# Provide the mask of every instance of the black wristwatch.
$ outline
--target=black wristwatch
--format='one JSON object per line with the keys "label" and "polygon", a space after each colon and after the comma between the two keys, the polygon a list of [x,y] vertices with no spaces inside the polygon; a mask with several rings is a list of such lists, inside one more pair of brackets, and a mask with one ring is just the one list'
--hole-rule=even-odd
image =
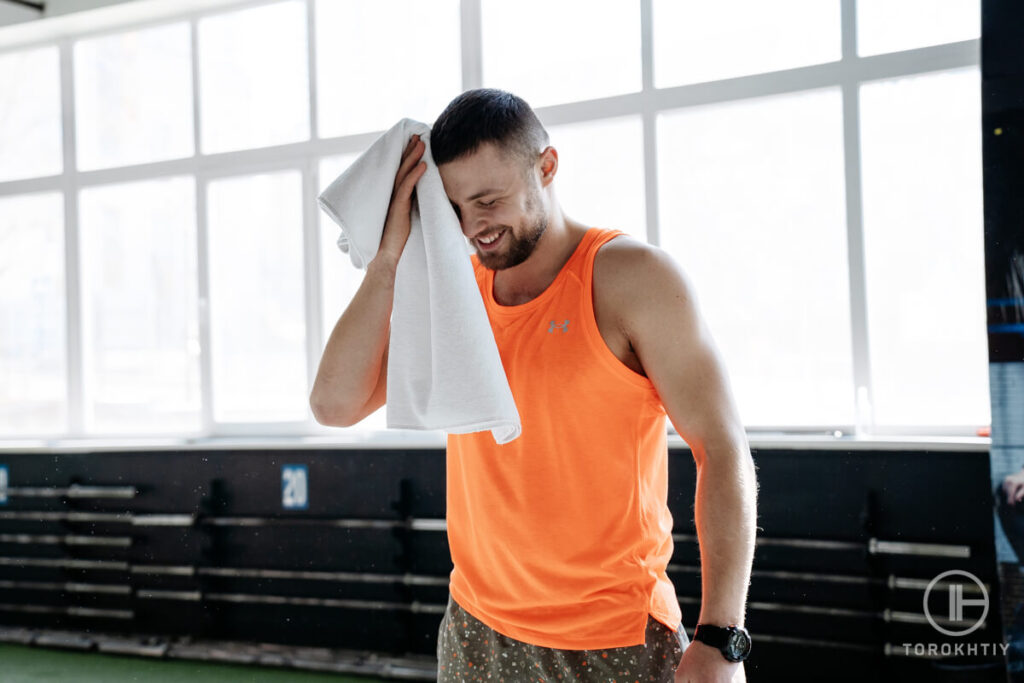
{"label": "black wristwatch", "polygon": [[726,627],[722,627],[709,624],[698,624],[693,635],[693,640],[702,642],[720,650],[725,658],[731,662],[739,662],[746,659],[751,649],[751,638],[748,631],[743,626],[730,625]]}

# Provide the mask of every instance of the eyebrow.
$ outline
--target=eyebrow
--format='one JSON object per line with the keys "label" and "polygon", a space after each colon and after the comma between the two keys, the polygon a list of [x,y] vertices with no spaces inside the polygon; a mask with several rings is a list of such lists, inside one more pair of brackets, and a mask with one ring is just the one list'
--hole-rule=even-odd
{"label": "eyebrow", "polygon": [[502,189],[488,188],[477,193],[467,198],[467,201],[471,201],[490,194],[502,192]]}

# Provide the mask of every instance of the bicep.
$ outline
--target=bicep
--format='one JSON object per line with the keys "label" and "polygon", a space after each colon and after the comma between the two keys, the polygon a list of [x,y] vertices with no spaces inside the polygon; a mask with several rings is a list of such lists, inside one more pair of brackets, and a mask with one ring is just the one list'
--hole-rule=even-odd
{"label": "bicep", "polygon": [[636,283],[643,288],[632,299],[634,303],[625,313],[627,333],[647,375],[656,388],[672,424],[699,458],[710,444],[745,438],[723,359],[702,316],[693,283],[679,265],[661,249],[646,253]]}

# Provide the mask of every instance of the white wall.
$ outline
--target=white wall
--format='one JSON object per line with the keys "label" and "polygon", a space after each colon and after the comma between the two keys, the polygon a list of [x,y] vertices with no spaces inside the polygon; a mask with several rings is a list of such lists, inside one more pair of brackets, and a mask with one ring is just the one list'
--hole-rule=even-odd
{"label": "white wall", "polygon": [[38,0],[44,3],[44,10],[41,12],[26,6],[4,0],[0,0],[0,27],[47,17],[57,16],[90,9],[132,1],[130,0]]}
{"label": "white wall", "polygon": [[45,15],[41,12],[25,6],[0,0],[0,26],[20,23],[40,18]]}
{"label": "white wall", "polygon": [[116,4],[120,4],[131,0],[45,0],[45,7],[44,16],[54,16]]}

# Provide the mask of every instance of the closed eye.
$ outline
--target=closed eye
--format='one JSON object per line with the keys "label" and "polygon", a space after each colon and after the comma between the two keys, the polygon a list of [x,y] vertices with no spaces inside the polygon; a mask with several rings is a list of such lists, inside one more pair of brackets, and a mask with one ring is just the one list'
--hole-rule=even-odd
{"label": "closed eye", "polygon": [[494,204],[497,200],[493,200],[489,202],[480,202],[480,205],[483,206],[490,206]]}

